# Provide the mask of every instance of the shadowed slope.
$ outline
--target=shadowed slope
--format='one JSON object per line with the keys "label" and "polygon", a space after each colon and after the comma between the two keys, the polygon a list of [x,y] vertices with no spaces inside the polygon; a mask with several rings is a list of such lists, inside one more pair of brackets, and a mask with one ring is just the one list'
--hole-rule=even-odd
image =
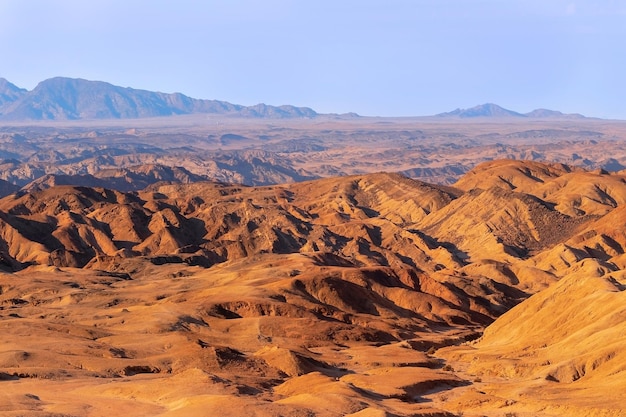
{"label": "shadowed slope", "polygon": [[0,198],[6,196],[15,192],[19,190],[19,187],[14,185],[9,182],[2,180],[0,180]]}

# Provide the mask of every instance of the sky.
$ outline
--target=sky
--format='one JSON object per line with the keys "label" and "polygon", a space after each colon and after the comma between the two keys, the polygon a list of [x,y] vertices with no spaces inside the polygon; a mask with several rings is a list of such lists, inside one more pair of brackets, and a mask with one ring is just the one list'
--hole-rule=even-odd
{"label": "sky", "polygon": [[307,106],[323,113],[355,112],[367,116],[425,116],[491,102],[522,113],[541,107],[596,117],[626,119],[626,0],[195,0],[0,0],[0,76],[29,91],[46,78],[58,76],[105,81],[122,86],[169,93],[178,92],[197,98],[222,100],[244,105],[265,104]]}

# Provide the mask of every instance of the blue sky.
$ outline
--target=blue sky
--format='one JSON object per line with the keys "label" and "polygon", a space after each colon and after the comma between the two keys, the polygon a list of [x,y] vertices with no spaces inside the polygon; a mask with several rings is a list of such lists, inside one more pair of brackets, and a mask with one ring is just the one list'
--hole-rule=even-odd
{"label": "blue sky", "polygon": [[523,113],[540,107],[600,117],[626,119],[626,0],[555,0],[299,0],[0,0],[0,76],[28,90],[47,77],[64,76],[107,81],[117,85],[167,92],[180,92],[197,98],[218,99],[246,105],[259,103],[309,106],[320,112],[353,112],[374,116],[399,116],[426,115],[492,102]]}

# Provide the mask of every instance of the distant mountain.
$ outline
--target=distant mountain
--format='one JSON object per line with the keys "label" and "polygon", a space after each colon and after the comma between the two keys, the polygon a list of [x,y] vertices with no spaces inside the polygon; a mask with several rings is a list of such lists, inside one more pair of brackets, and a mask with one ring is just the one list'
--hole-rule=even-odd
{"label": "distant mountain", "polygon": [[32,91],[21,89],[3,79],[0,79],[0,120],[69,120],[92,119],[118,119],[152,117],[199,113],[234,115],[252,117],[291,118],[314,117],[318,114],[310,108],[286,105],[278,107],[262,104],[249,107],[216,100],[203,100],[191,98],[180,93],[169,94],[116,86],[105,82],[59,77],[40,82]]}
{"label": "distant mountain", "polygon": [[582,119],[587,117],[577,113],[571,114],[566,114],[559,111],[550,110],[546,109],[536,109],[524,115],[530,118],[559,118],[578,119]]}
{"label": "distant mountain", "polygon": [[519,113],[502,107],[492,103],[488,103],[465,109],[458,108],[452,111],[438,114],[435,117],[447,117],[470,118],[486,117],[495,118],[552,118],[565,118],[569,119],[576,118],[585,118],[585,116],[578,114],[565,114],[559,111],[544,109],[537,109],[527,113]]}
{"label": "distant mountain", "polygon": [[0,77],[0,114],[3,107],[8,105],[14,102],[20,98],[27,93],[27,90],[19,88],[5,79]]}
{"label": "distant mountain", "polygon": [[524,115],[501,107],[495,104],[487,103],[467,109],[461,109],[459,108],[450,112],[438,114],[439,117],[449,117],[454,116],[462,118],[487,117],[524,117]]}

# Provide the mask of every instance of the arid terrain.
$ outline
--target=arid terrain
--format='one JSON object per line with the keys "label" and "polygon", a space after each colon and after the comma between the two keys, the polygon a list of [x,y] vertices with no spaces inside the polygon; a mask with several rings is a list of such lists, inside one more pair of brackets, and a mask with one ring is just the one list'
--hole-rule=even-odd
{"label": "arid terrain", "polygon": [[[95,184],[126,191],[142,189],[146,184],[161,180],[187,181],[183,177],[193,175],[211,180],[252,185],[270,185],[326,177],[364,174],[378,172],[396,172],[425,182],[450,185],[479,163],[496,159],[517,159],[563,163],[592,170],[601,168],[613,172],[626,168],[626,122],[590,119],[481,117],[465,119],[449,116],[400,119],[323,115],[312,118],[270,119],[196,114],[148,119],[73,121],[4,122],[0,128],[0,193],[6,194],[26,186],[48,184]],[[152,173],[145,165],[178,168],[178,174]]]}
{"label": "arid terrain", "polygon": [[591,170],[602,169],[613,172],[626,168],[626,122],[596,119],[544,109],[521,114],[490,103],[428,117],[400,118],[361,117],[355,114],[319,114],[308,108],[259,104],[247,107],[213,100],[197,100],[178,94],[167,94],[118,87],[107,83],[59,77],[43,81],[29,92],[0,78],[0,197],[21,189],[28,191],[62,184],[97,186],[124,191],[138,191],[157,181],[192,182],[206,180],[252,185],[271,185],[321,178],[382,172],[400,173],[408,177],[431,183],[451,185],[479,163],[497,159],[514,159],[562,163]]}
{"label": "arid terrain", "polygon": [[625,324],[626,175],[561,164],[507,159],[480,163],[451,185],[430,184],[395,173],[371,173],[261,186],[209,181],[199,178],[154,182],[138,192],[43,182],[0,199],[0,327],[0,411],[7,416],[104,416],[114,413],[157,416],[251,415],[264,416],[622,416],[626,385]]}
{"label": "arid terrain", "polygon": [[626,384],[626,273],[626,122],[594,119],[541,109],[523,115],[492,104],[422,118],[376,118],[353,115],[321,115],[308,108],[239,105],[117,87],[105,83],[59,78],[44,81],[29,93],[1,79],[0,114],[0,415],[105,417],[114,413],[136,416],[496,416],[624,416]]}

